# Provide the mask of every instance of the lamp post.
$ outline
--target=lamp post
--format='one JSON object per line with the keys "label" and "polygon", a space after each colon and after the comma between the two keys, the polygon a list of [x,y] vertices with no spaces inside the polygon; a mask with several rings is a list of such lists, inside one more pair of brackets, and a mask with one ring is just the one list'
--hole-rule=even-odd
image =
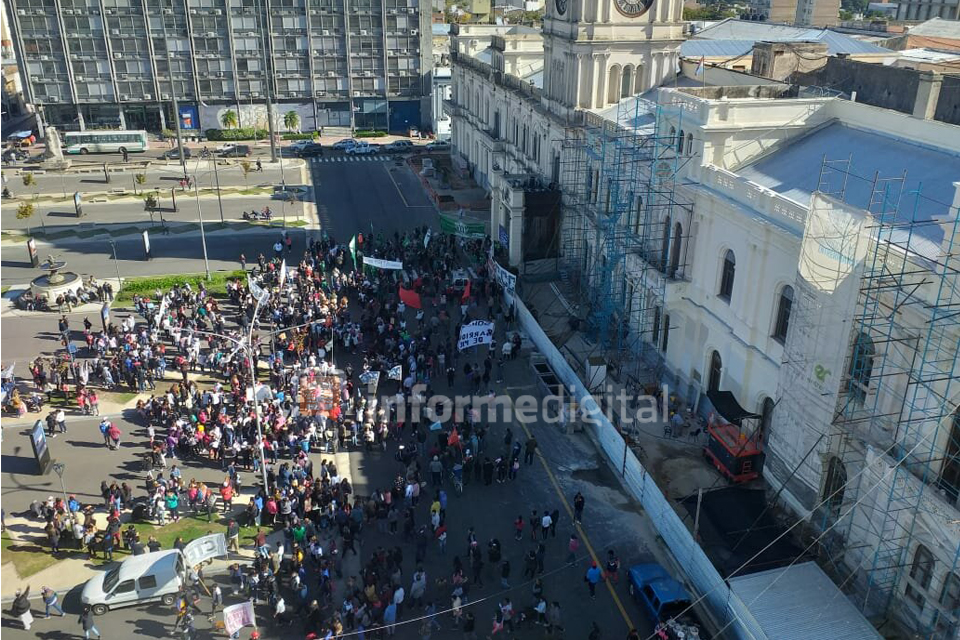
{"label": "lamp post", "polygon": [[122,280],[120,275],[119,264],[117,256],[116,246],[115,242],[112,238],[108,240],[111,246],[116,269],[116,273],[118,281],[118,295],[122,290]]}
{"label": "lamp post", "polygon": [[205,271],[207,281],[211,277],[206,244],[205,237],[204,225],[199,194],[199,187],[197,177],[194,175],[194,181],[195,197],[198,209],[198,214],[202,245]]}
{"label": "lamp post", "polygon": [[69,511],[67,495],[66,494],[63,479],[63,475],[65,471],[65,464],[61,462],[56,462],[51,465],[53,469],[59,478],[62,493],[64,501],[64,504],[68,511]]}

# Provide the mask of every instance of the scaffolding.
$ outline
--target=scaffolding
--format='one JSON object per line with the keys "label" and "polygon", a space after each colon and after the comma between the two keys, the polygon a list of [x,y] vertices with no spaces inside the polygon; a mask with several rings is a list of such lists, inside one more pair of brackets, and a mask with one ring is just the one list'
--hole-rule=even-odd
{"label": "scaffolding", "polygon": [[[583,313],[579,314],[589,339],[595,342],[595,350],[638,382],[647,377],[659,378],[662,364],[658,341],[662,326],[666,331],[664,304],[667,279],[682,277],[686,260],[683,232],[673,239],[676,211],[683,206],[689,213],[691,206],[678,200],[676,189],[677,173],[690,158],[685,154],[681,123],[683,111],[655,104],[636,97],[619,102],[616,123],[586,112],[583,125],[568,129],[561,149],[561,178],[563,186],[563,214],[560,278],[573,287]],[[674,125],[666,124],[668,115],[673,118]],[[668,135],[660,129],[673,126]]]}
{"label": "scaffolding", "polygon": [[[816,523],[823,532],[832,529],[823,539],[822,556],[835,569],[841,589],[850,584],[867,616],[888,618],[905,590],[907,602],[936,601],[940,592],[923,595],[924,585],[904,585],[905,575],[913,580],[919,526],[929,541],[931,529],[940,529],[943,561],[956,567],[960,552],[960,534],[948,515],[960,492],[960,429],[956,418],[957,368],[960,355],[960,217],[955,206],[926,199],[920,186],[908,191],[906,176],[862,178],[851,171],[851,160],[823,161],[819,192],[845,202],[853,181],[869,182],[869,202],[848,203],[866,209],[866,256],[862,259],[852,323],[835,323],[849,333],[836,411],[828,432],[821,498],[825,503]],[[922,604],[917,608],[901,610],[930,638],[954,637],[957,611],[944,616],[937,606],[932,617]],[[934,221],[920,211],[933,204],[948,214]],[[939,227],[945,236],[938,246],[931,240]]]}

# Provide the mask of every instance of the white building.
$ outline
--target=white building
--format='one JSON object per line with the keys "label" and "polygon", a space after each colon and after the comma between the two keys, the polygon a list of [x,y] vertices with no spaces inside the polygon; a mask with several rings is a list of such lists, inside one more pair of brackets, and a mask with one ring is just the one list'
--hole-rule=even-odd
{"label": "white building", "polygon": [[[491,228],[522,275],[552,248],[568,279],[579,283],[589,322],[599,334],[664,367],[664,378],[691,401],[709,409],[708,389],[729,391],[746,410],[756,413],[767,460],[762,473],[783,506],[809,522],[821,552],[844,587],[856,587],[858,604],[869,614],[889,613],[922,637],[955,638],[960,594],[960,420],[956,417],[960,330],[960,261],[957,256],[960,165],[960,128],[932,120],[921,91],[912,116],[782,85],[711,87],[673,76],[681,29],[678,6],[652,6],[641,18],[629,19],[614,5],[585,0],[575,7],[548,5],[544,29],[543,84],[526,81],[506,68],[508,40],[493,38],[488,61],[471,55],[453,39],[453,96],[446,106],[452,118],[453,147],[491,194]],[[563,199],[562,229],[558,231],[539,209]]]}

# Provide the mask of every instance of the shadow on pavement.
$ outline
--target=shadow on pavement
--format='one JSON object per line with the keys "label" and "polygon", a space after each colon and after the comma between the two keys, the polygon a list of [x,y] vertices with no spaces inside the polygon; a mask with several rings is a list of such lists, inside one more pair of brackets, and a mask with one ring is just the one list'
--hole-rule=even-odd
{"label": "shadow on pavement", "polygon": [[4,455],[0,456],[0,465],[5,473],[28,475],[41,475],[36,473],[37,469],[37,464],[33,457]]}

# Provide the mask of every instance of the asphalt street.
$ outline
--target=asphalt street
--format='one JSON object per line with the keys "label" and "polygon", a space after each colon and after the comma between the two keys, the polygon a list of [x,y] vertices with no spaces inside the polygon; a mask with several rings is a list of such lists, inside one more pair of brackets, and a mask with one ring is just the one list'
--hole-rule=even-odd
{"label": "asphalt street", "polygon": [[[583,435],[562,435],[553,424],[493,421],[487,441],[490,455],[500,454],[508,428],[513,438],[525,441],[528,431],[538,438],[541,454],[533,464],[522,468],[517,481],[487,486],[474,481],[460,497],[452,491],[448,510],[449,540],[445,556],[432,544],[423,563],[429,578],[427,597],[444,610],[450,603],[449,577],[453,555],[464,555],[468,527],[474,527],[481,545],[496,536],[512,566],[509,588],[503,589],[494,566],[484,568],[483,584],[471,587],[468,603],[476,615],[479,637],[489,634],[496,603],[509,596],[519,611],[532,606],[531,581],[523,577],[523,555],[534,545],[525,534],[523,541],[514,541],[512,522],[519,514],[529,517],[531,510],[561,510],[557,536],[545,542],[547,553],[543,578],[547,600],[560,602],[566,638],[586,638],[593,622],[599,624],[603,640],[623,639],[631,623],[646,637],[652,630],[630,598],[625,582],[599,589],[593,601],[582,579],[592,551],[602,558],[611,547],[620,555],[624,570],[634,563],[651,561],[649,524]],[[322,225],[341,241],[361,230],[387,233],[426,224],[435,226],[436,213],[409,167],[388,162],[340,163],[310,164]],[[95,501],[100,481],[108,477],[130,482],[142,493],[143,475],[136,457],[145,447],[145,431],[127,415],[115,416],[125,435],[119,451],[105,449],[94,420],[76,415],[68,418],[69,434],[50,441],[52,456],[67,463],[67,491]],[[22,512],[33,499],[57,492],[55,477],[35,475],[30,467],[29,443],[23,426],[4,426],[2,449],[2,500],[7,513]],[[123,275],[139,275],[203,271],[199,234],[153,238],[154,260],[144,262],[139,236],[116,241]],[[168,607],[155,605],[111,612],[96,619],[104,638],[169,637],[175,613]],[[3,322],[4,360],[27,358],[56,348],[55,318],[6,316]],[[206,237],[211,269],[235,269],[240,251],[252,262],[260,251],[267,254],[278,230],[250,230],[242,232],[215,232]],[[34,599],[37,621],[29,633],[6,614],[2,620],[3,638],[82,638],[77,621],[80,585],[52,585],[72,588],[63,600],[68,616],[44,621]],[[351,452],[338,463],[347,466],[358,496],[391,483],[398,471],[392,442],[386,451]],[[108,242],[66,241],[39,247],[41,255],[54,250],[77,272],[107,277],[115,274]],[[573,565],[566,565],[568,535],[574,531],[568,504],[578,490],[588,499],[583,529],[587,537]],[[364,530],[360,551],[364,560],[376,547],[404,546],[404,581],[406,587],[415,568],[412,545],[373,530]],[[513,395],[537,393],[526,358],[507,362],[504,383],[495,390]],[[26,250],[19,256],[4,246],[3,283],[23,282],[37,274],[25,264]],[[218,483],[223,473],[210,461],[184,461],[184,477]],[[298,629],[267,626],[263,630],[269,638],[303,638]],[[439,617],[442,629],[432,635],[437,638],[462,638],[447,615]],[[397,638],[420,638],[418,622],[399,625]],[[544,628],[532,625],[504,637],[541,638]],[[201,638],[217,638],[204,616],[196,616]],[[294,252],[302,252],[306,236],[318,231],[295,230]],[[342,567],[345,576],[354,575],[357,560],[349,555]],[[418,511],[418,522],[427,522],[428,501],[423,500]],[[408,608],[400,618],[407,622],[422,612]],[[448,391],[445,381],[436,381],[438,393]],[[253,477],[244,473],[244,485],[251,486]],[[317,466],[323,456],[315,451],[312,456]],[[238,602],[238,597],[227,595],[227,604]],[[250,638],[246,628],[240,638]]]}

